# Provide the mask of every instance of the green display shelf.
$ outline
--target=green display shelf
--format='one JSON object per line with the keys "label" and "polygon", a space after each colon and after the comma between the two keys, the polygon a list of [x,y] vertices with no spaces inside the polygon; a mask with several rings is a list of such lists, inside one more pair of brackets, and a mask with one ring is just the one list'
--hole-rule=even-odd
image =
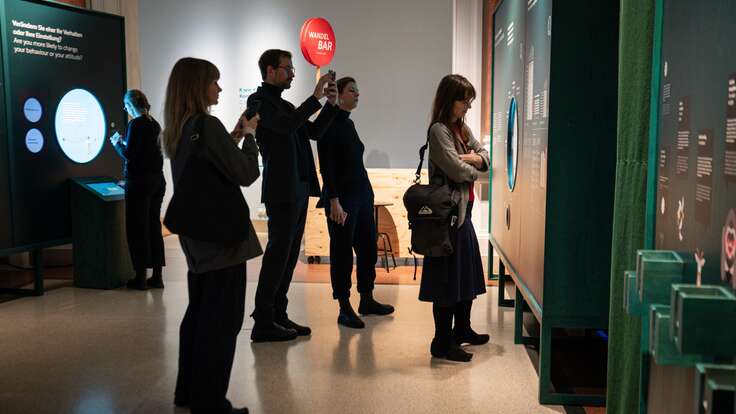
{"label": "green display shelf", "polygon": [[684,284],[676,284],[672,286],[671,299],[672,312],[671,329],[671,336],[679,351],[685,354],[699,354],[713,356],[736,356],[736,300],[736,295],[727,287],[711,285],[700,286]]}
{"label": "green display shelf", "polygon": [[668,305],[651,305],[649,315],[649,352],[656,364],[661,365],[678,366],[687,367],[694,366],[698,363],[703,362],[702,357],[698,355],[690,355],[682,354],[677,348],[670,336],[671,307]]}
{"label": "green display shelf", "polygon": [[681,256],[677,252],[666,250],[639,250],[637,253],[637,267],[636,271],[638,292],[639,298],[642,304],[668,304],[670,300],[670,286],[675,283],[679,283],[683,282],[684,261]]}
{"label": "green display shelf", "polygon": [[717,414],[722,413],[731,414],[734,407],[734,395],[736,391],[736,365],[702,364],[697,364],[696,369],[697,370],[695,388],[696,397],[695,402],[694,413],[703,414]]}

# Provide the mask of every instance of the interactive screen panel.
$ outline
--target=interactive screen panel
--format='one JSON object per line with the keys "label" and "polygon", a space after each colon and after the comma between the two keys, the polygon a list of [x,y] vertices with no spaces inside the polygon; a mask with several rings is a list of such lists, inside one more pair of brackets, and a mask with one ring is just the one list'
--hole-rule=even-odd
{"label": "interactive screen panel", "polygon": [[521,140],[517,184],[517,214],[521,216],[520,228],[521,240],[517,262],[515,266],[520,275],[524,275],[526,283],[539,302],[543,304],[543,282],[545,255],[545,241],[548,135],[550,76],[550,64],[552,5],[552,0],[538,0],[527,4],[526,11],[526,29],[524,47],[524,87],[523,136]]}
{"label": "interactive screen panel", "polygon": [[526,8],[523,2],[506,0],[499,5],[494,15],[493,46],[493,76],[492,145],[492,169],[499,172],[491,175],[492,184],[491,217],[491,236],[495,242],[497,249],[512,262],[516,262],[519,245],[520,216],[516,209],[516,180],[518,175],[521,138],[524,132],[523,71]]}
{"label": "interactive screen panel", "polygon": [[123,127],[127,121],[122,105],[122,97],[125,92],[124,27],[122,18],[46,2],[23,0],[3,0],[3,55],[5,75],[8,133],[7,142],[8,174],[13,243],[17,247],[66,239],[71,236],[67,181],[73,177],[96,176],[120,176],[121,162],[107,139],[115,129]]}
{"label": "interactive screen panel", "polygon": [[728,40],[736,37],[736,3],[731,0],[714,0],[710,2],[695,2],[683,0],[665,0],[660,72],[658,149],[657,160],[658,172],[655,243],[657,248],[689,252],[697,266],[697,274],[693,278],[704,284],[728,283],[736,289],[736,162],[736,57]]}

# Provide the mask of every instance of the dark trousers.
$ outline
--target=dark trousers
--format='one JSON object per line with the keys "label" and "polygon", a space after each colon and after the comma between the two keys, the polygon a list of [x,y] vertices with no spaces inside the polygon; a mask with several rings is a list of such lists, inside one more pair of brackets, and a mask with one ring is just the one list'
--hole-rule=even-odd
{"label": "dark trousers", "polygon": [[330,273],[334,299],[349,298],[352,284],[351,279],[353,264],[353,249],[355,250],[356,260],[357,288],[359,293],[373,292],[376,275],[375,268],[377,253],[376,231],[372,200],[360,203],[347,203],[343,207],[348,215],[344,225],[337,224],[329,218],[329,208],[326,209],[328,228],[330,239]]}
{"label": "dark trousers", "polygon": [[246,267],[243,263],[228,268],[200,274],[188,273],[189,304],[181,324],[180,335],[179,367],[176,388],[176,400],[188,402],[192,413],[207,413],[230,412],[232,407],[226,397],[236,346],[236,338],[242,327],[244,315],[246,272]]}
{"label": "dark trousers", "polygon": [[136,271],[143,271],[148,268],[161,267],[165,265],[164,252],[164,244],[161,229],[160,214],[165,191],[165,182],[162,175],[158,181],[142,183],[130,178],[126,187],[126,235],[133,266]]}
{"label": "dark trousers", "polygon": [[255,309],[253,315],[256,323],[268,324],[288,317],[287,312],[288,300],[287,295],[299,254],[305,225],[308,203],[306,196],[302,201],[295,203],[266,203],[266,209],[268,217],[268,242],[263,256],[255,300]]}

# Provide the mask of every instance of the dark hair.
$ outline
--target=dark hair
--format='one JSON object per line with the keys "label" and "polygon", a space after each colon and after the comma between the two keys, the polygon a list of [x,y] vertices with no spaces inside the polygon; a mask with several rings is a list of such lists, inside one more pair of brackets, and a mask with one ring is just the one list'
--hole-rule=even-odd
{"label": "dark hair", "polygon": [[123,99],[126,100],[142,114],[147,114],[150,109],[150,105],[146,96],[143,92],[137,89],[132,89],[127,91]]}
{"label": "dark hair", "polygon": [[346,87],[351,83],[356,83],[355,79],[351,77],[343,77],[336,81],[338,92],[338,93],[342,93],[345,87]]}
{"label": "dark hair", "polygon": [[291,53],[287,51],[278,49],[269,49],[264,52],[260,57],[258,63],[260,71],[261,71],[262,79],[265,80],[267,75],[267,71],[268,65],[275,69],[279,66],[281,57],[291,59],[292,57]]}
{"label": "dark hair", "polygon": [[190,57],[180,59],[174,66],[168,81],[164,106],[164,115],[165,127],[163,135],[163,147],[166,154],[169,158],[174,158],[184,124],[192,115],[209,112],[209,104],[207,96],[208,88],[212,82],[219,79],[220,73],[216,66],[209,61]]}
{"label": "dark hair", "polygon": [[[456,101],[463,101],[469,99],[475,99],[476,95],[474,87],[464,76],[453,74],[444,76],[437,89],[433,104],[432,111],[431,124],[439,122],[449,127],[453,127],[450,123],[452,116],[453,106]],[[463,140],[467,139],[464,119],[458,119],[456,125],[460,129]]]}

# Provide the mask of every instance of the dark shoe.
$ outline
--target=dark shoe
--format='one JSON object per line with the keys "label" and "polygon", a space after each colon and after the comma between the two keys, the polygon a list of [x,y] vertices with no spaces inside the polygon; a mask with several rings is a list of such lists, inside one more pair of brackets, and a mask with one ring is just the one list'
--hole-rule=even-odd
{"label": "dark shoe", "polygon": [[303,326],[296,323],[287,318],[286,319],[276,320],[276,324],[281,326],[287,329],[294,330],[298,336],[307,336],[311,335],[311,329],[307,326]]}
{"label": "dark shoe", "polygon": [[174,405],[177,407],[188,407],[189,405],[189,403],[188,398],[177,396],[175,395],[174,401]]}
{"label": "dark shoe", "polygon": [[146,283],[147,287],[150,288],[163,289],[164,285],[162,280],[159,276],[159,278],[155,277],[152,277],[148,279],[147,278]]}
{"label": "dark shoe", "polygon": [[126,282],[126,286],[128,289],[137,290],[147,290],[146,281],[145,279],[134,278],[132,279],[131,279]]}
{"label": "dark shoe", "polygon": [[294,340],[297,336],[297,332],[292,329],[287,329],[280,325],[273,323],[269,325],[263,325],[256,324],[253,329],[251,335],[251,340],[254,342],[276,342]]}
{"label": "dark shoe", "polygon": [[451,341],[442,341],[434,338],[431,344],[430,351],[432,355],[437,358],[446,359],[451,361],[468,362],[472,359],[472,354],[465,351],[456,344]]}
{"label": "dark shoe", "polygon": [[461,345],[466,343],[472,345],[481,345],[489,342],[490,338],[489,334],[479,334],[475,332],[472,328],[469,328],[463,332],[458,332],[457,330],[453,330],[453,337],[457,345]]}
{"label": "dark shoe", "polygon": [[358,329],[363,329],[365,326],[364,322],[352,310],[350,311],[340,311],[337,321],[338,324],[351,328]]}
{"label": "dark shoe", "polygon": [[376,301],[371,297],[367,300],[361,299],[358,311],[361,315],[386,315],[390,314],[394,312],[394,307],[390,305],[380,303]]}

